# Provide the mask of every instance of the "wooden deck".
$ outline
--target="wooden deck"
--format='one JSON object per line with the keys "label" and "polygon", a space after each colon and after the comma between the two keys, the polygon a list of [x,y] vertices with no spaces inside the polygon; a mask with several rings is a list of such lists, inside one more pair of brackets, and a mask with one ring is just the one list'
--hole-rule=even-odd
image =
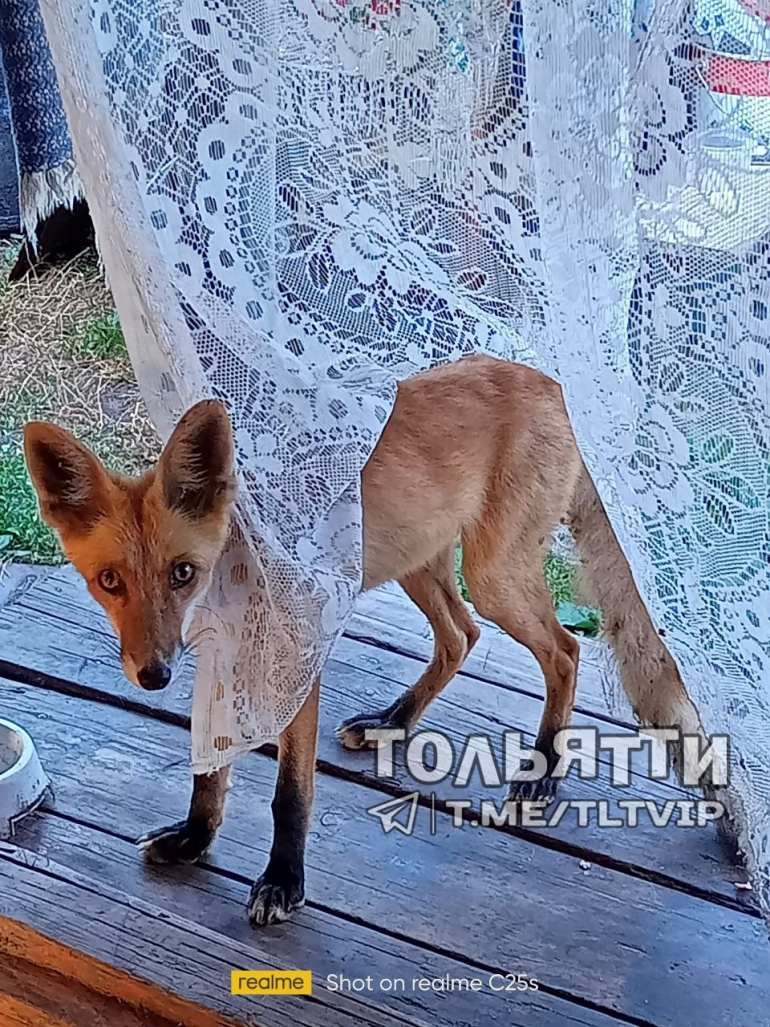
{"label": "wooden deck", "polygon": [[[140,692],[121,677],[105,620],[68,568],[6,592],[0,611],[0,713],[19,721],[35,739],[56,793],[0,847],[0,1019],[3,1027],[159,1027],[224,1024],[324,1027],[497,1024],[503,1027],[614,1027],[625,1024],[677,1027],[770,1024],[770,949],[751,894],[734,886],[744,878],[710,829],[578,828],[571,819],[552,829],[514,829],[455,825],[443,804],[448,798],[503,798],[476,783],[463,790],[427,786],[411,838],[394,831],[386,836],[366,808],[418,787],[402,770],[393,782],[375,778],[372,754],[344,752],[335,740],[333,727],[345,715],[385,704],[416,678],[430,649],[429,633],[419,614],[392,588],[366,596],[324,675],[316,809],[307,855],[307,906],[286,923],[255,933],[244,916],[249,884],[266,860],[271,834],[270,805],[276,764],[270,751],[241,759],[222,834],[202,866],[148,870],[133,843],[141,833],[185,815],[189,792],[189,680],[160,695]],[[459,744],[471,731],[499,735],[506,726],[534,735],[542,705],[542,680],[530,656],[487,626],[464,671],[430,710],[424,726],[446,730]],[[230,995],[230,969],[312,969],[312,998],[247,998]],[[628,731],[628,714],[608,709],[593,663],[598,647],[587,644],[580,681],[577,722]],[[649,781],[641,766],[623,798],[685,798],[675,783]],[[538,992],[493,992],[485,982],[495,972],[524,974],[540,983]],[[413,978],[481,978],[482,990],[445,992],[412,988]],[[565,782],[564,797],[618,799],[607,779]],[[374,979],[372,992],[334,992],[325,983],[330,974]],[[406,990],[387,993],[375,987],[380,978],[404,978]],[[427,794],[439,796],[432,832]]]}

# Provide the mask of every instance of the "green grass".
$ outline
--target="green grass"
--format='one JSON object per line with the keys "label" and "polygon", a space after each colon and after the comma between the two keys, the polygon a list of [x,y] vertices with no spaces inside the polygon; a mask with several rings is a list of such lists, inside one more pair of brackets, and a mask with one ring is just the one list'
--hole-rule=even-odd
{"label": "green grass", "polygon": [[15,263],[21,249],[22,244],[20,240],[14,239],[0,244],[0,294],[6,292],[11,286],[8,280],[8,275]]}
{"label": "green grass", "polygon": [[[575,566],[562,557],[548,552],[544,564],[544,577],[552,598],[557,617],[565,627],[577,633],[593,637],[599,632],[601,625],[601,612],[578,604],[576,595]],[[462,552],[459,546],[455,552],[455,570],[459,589],[465,601],[472,601],[462,572]]]}
{"label": "green grass", "polygon": [[554,606],[558,608],[561,603],[575,602],[575,567],[565,559],[552,553],[548,553],[545,558],[544,573],[546,583],[553,598]]}
{"label": "green grass", "polygon": [[[21,450],[21,428],[27,420],[39,418],[63,421],[113,469],[130,474],[138,473],[136,438],[116,424],[106,426],[101,417],[90,420],[92,362],[100,362],[92,373],[122,384],[132,380],[126,345],[117,315],[106,292],[102,299],[94,287],[100,271],[97,260],[85,253],[63,271],[47,277],[17,295],[8,290],[7,273],[19,253],[18,241],[0,246],[0,323],[15,319],[15,335],[8,332],[6,344],[13,353],[18,354],[17,340],[46,338],[51,358],[50,367],[38,344],[29,345],[29,358],[16,383],[13,378],[6,382],[0,405],[0,564],[8,558],[34,563],[59,563],[64,560],[55,535],[39,518],[35,493],[29,481]],[[548,553],[543,572],[560,621],[573,630],[594,635],[599,624],[599,612],[575,605],[575,568],[564,558]],[[68,397],[54,378],[79,375],[76,397],[81,406],[74,413],[62,404]],[[49,334],[48,322],[30,327],[30,319],[39,321],[41,311],[59,313],[60,333]],[[464,599],[470,599],[461,568],[461,551],[456,552],[457,580]],[[12,303],[16,295],[24,297],[24,303]],[[83,395],[87,414],[83,425]],[[32,389],[21,382],[36,381]],[[74,416],[75,424],[67,424],[68,418]]]}
{"label": "green grass", "polygon": [[22,453],[22,428],[30,420],[54,421],[73,432],[110,467],[128,474],[140,473],[156,457],[156,436],[145,414],[112,298],[102,278],[98,260],[87,252],[66,265],[9,285],[8,273],[19,253],[19,241],[0,242],[0,564],[9,559],[34,563],[63,562],[56,536],[39,519],[35,493],[28,479]]}
{"label": "green grass", "polygon": [[35,493],[29,480],[22,454],[18,452],[0,453],[0,493],[2,500],[0,507],[0,559],[12,558],[31,563],[51,564],[64,562],[56,536],[39,518]]}
{"label": "green grass", "polygon": [[128,355],[127,348],[117,313],[113,310],[91,316],[71,330],[67,339],[67,350],[70,355],[77,358],[92,358],[100,360],[125,359]]}
{"label": "green grass", "polygon": [[[545,557],[544,572],[546,583],[552,595],[555,607],[564,602],[573,602],[575,597],[575,568],[562,557],[549,553]],[[463,598],[467,601],[472,601],[462,572],[462,549],[458,546],[455,552],[455,567],[458,585]]]}

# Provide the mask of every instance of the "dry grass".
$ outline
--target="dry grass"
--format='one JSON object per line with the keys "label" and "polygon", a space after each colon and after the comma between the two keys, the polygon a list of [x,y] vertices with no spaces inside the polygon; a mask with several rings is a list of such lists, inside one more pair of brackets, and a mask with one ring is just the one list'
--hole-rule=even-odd
{"label": "dry grass", "polygon": [[52,420],[84,439],[110,467],[128,474],[140,473],[157,454],[157,439],[145,411],[122,340],[111,297],[95,265],[82,257],[67,267],[50,271],[40,278],[9,285],[6,276],[16,253],[7,243],[0,252],[0,488],[3,492],[0,516],[0,534],[5,533],[5,549],[19,557],[35,560],[52,558],[57,554],[50,538],[28,523],[31,496],[20,459],[21,428],[26,421],[36,419]]}
{"label": "dry grass", "polygon": [[84,438],[105,438],[108,453],[123,448],[122,461],[126,470],[143,468],[156,451],[156,439],[137,388],[127,355],[100,358],[77,342],[87,334],[90,325],[114,314],[113,302],[101,276],[83,259],[65,268],[51,271],[41,278],[3,287],[0,293],[0,412],[7,432],[9,418],[17,422],[35,417],[53,420]]}

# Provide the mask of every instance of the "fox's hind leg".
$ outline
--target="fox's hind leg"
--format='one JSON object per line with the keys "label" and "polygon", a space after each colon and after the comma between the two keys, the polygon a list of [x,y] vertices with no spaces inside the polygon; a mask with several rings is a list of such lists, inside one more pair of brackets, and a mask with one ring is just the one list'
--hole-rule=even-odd
{"label": "fox's hind leg", "polygon": [[434,655],[425,672],[416,683],[387,708],[379,712],[359,714],[343,721],[336,730],[339,738],[344,747],[356,749],[376,746],[376,741],[367,741],[365,731],[380,728],[399,728],[409,732],[419,721],[427,707],[460,669],[468,653],[478,639],[479,631],[459,593],[456,583],[454,565],[454,548],[450,547],[421,570],[404,578],[400,583],[406,592],[428,619],[434,632]]}
{"label": "fox's hind leg", "polygon": [[138,844],[144,849],[146,857],[153,863],[195,863],[210,846],[224,818],[225,799],[230,786],[231,768],[226,767],[209,775],[195,775],[190,809],[187,819],[172,825],[152,831],[140,838]]}
{"label": "fox's hind leg", "polygon": [[552,599],[545,583],[543,567],[544,555],[543,539],[514,533],[492,537],[480,525],[464,541],[464,570],[471,597],[478,613],[496,624],[533,653],[541,668],[546,682],[546,702],[534,749],[545,756],[546,775],[538,780],[513,782],[509,796],[510,800],[550,800],[555,795],[557,782],[552,773],[559,759],[554,747],[556,733],[569,725],[574,704],[580,647],[578,641],[559,624],[555,616]]}

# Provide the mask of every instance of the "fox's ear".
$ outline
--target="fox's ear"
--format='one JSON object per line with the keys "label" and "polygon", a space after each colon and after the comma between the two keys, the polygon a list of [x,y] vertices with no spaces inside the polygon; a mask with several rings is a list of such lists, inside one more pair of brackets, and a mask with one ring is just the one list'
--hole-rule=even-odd
{"label": "fox's ear", "polygon": [[41,514],[47,524],[62,534],[82,534],[88,532],[107,511],[110,480],[108,473],[100,461],[90,450],[67,431],[55,425],[42,422],[29,422],[24,429],[24,453],[29,474],[38,496]]}
{"label": "fox's ear", "polygon": [[236,490],[236,480],[232,426],[225,405],[215,400],[207,400],[194,405],[180,421],[168,442],[159,461],[158,470],[165,502],[170,509],[175,509],[192,519],[199,519],[223,512],[234,501]]}

